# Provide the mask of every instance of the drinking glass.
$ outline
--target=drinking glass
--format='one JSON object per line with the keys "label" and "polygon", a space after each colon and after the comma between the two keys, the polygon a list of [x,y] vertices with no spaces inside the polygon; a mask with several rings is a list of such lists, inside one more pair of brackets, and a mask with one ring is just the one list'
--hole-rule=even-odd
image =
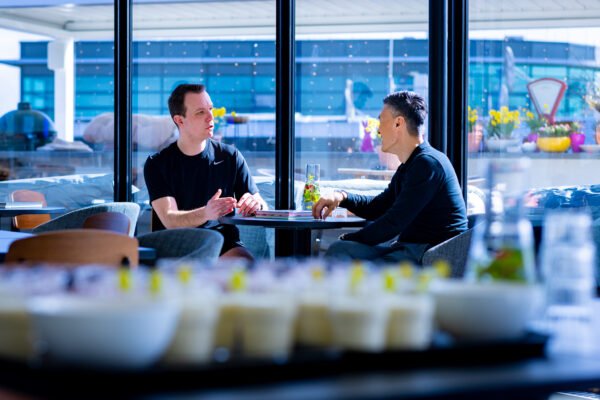
{"label": "drinking glass", "polygon": [[592,220],[588,212],[571,210],[549,213],[545,219],[540,254],[540,264],[545,287],[545,295],[546,305],[544,319],[544,326],[553,336],[549,346],[551,351],[569,353],[589,353],[594,347],[592,324],[592,305],[595,289],[595,279],[594,275],[596,250],[591,231]]}
{"label": "drinking glass", "polygon": [[467,262],[466,279],[473,281],[512,281],[532,284],[536,282],[535,267],[533,229],[529,220],[524,217],[522,208],[523,198],[527,184],[526,179],[529,162],[525,159],[520,160],[506,160],[490,162],[488,166],[486,215],[484,221],[476,225],[474,229]]}
{"label": "drinking glass", "polygon": [[303,195],[303,210],[312,210],[313,205],[317,202],[320,197],[320,187],[319,183],[320,179],[320,164],[307,164],[306,169],[306,175],[304,188]]}

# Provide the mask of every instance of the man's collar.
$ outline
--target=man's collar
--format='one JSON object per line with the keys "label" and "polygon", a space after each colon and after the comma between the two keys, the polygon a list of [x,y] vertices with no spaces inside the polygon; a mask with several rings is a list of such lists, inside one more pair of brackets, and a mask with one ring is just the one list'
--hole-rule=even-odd
{"label": "man's collar", "polygon": [[414,158],[417,154],[421,153],[424,149],[430,146],[428,142],[426,141],[424,141],[416,147],[414,149],[407,160],[404,164],[405,165],[409,164]]}

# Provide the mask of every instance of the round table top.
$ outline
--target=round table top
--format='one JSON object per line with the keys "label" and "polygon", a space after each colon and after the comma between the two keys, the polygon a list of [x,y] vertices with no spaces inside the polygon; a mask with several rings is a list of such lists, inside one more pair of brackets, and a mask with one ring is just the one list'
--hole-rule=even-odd
{"label": "round table top", "polygon": [[219,218],[219,221],[224,224],[239,225],[246,225],[261,226],[269,228],[294,229],[331,229],[351,227],[361,227],[365,225],[366,220],[362,218],[356,217],[337,218],[329,217],[325,220],[305,219],[281,219],[267,218],[245,217],[238,216],[230,217],[227,216]]}
{"label": "round table top", "polygon": [[18,207],[12,208],[0,207],[0,216],[6,217],[10,217],[22,215],[27,214],[59,214],[67,212],[65,207],[40,207],[22,208]]}

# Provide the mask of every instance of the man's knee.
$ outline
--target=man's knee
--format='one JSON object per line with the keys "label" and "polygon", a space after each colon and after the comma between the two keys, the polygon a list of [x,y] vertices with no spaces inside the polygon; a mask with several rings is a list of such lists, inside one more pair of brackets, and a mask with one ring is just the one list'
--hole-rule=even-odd
{"label": "man's knee", "polygon": [[351,246],[349,246],[352,242],[343,241],[341,240],[337,240],[330,245],[326,252],[326,256],[329,257],[342,258],[346,258],[350,256],[351,252]]}
{"label": "man's knee", "polygon": [[326,257],[342,259],[371,259],[376,256],[375,250],[370,246],[358,242],[338,240],[330,245],[326,253]]}
{"label": "man's knee", "polygon": [[230,249],[224,252],[220,257],[223,258],[241,258],[246,259],[254,262],[254,258],[250,252],[245,248],[241,246],[237,246]]}

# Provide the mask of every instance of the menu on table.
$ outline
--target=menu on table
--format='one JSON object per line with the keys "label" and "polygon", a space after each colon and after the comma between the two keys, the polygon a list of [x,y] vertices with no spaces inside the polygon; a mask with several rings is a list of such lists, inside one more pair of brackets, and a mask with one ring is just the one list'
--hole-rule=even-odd
{"label": "menu on table", "polygon": [[310,220],[314,219],[311,211],[284,210],[261,210],[257,211],[255,217],[260,218],[276,219],[299,220]]}

